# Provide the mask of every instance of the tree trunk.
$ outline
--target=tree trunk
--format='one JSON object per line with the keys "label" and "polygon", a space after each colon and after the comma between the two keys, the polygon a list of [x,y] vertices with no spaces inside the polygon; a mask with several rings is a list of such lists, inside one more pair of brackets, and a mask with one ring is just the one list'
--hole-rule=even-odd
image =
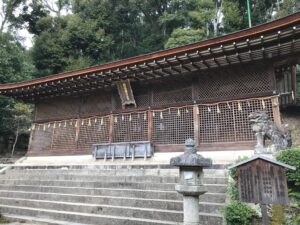
{"label": "tree trunk", "polygon": [[18,140],[19,132],[19,125],[18,123],[17,127],[15,140],[12,148],[11,157],[13,157],[16,145]]}

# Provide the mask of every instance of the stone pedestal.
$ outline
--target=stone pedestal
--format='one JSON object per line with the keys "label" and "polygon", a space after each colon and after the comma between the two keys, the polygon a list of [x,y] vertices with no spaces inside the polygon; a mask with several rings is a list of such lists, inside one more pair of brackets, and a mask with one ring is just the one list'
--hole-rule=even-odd
{"label": "stone pedestal", "polygon": [[200,221],[199,220],[199,196],[191,196],[185,195],[184,197],[183,195],[183,200],[184,218],[184,225],[199,225]]}

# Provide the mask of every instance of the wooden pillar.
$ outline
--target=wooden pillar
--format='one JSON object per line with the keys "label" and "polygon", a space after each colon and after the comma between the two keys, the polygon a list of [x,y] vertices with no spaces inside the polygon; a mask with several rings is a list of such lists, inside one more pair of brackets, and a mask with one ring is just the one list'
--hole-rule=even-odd
{"label": "wooden pillar", "polygon": [[112,114],[110,115],[109,130],[109,143],[112,143],[113,141],[113,135],[114,121],[114,115]]}
{"label": "wooden pillar", "polygon": [[79,146],[78,145],[79,135],[81,123],[81,119],[77,119],[75,123],[76,124],[77,123],[75,136],[76,150],[77,152],[79,149],[78,150]]}
{"label": "wooden pillar", "polygon": [[291,83],[292,87],[291,88],[293,92],[294,99],[292,101],[293,104],[296,104],[297,100],[297,87],[296,72],[296,66],[292,66],[291,69]]}
{"label": "wooden pillar", "polygon": [[[54,127],[52,128],[51,145],[50,145],[50,151],[52,151],[53,147],[54,132],[55,132],[55,128]],[[54,126],[54,125],[53,125]]]}
{"label": "wooden pillar", "polygon": [[262,221],[262,224],[265,225],[269,225],[269,217],[267,211],[267,205],[265,204],[261,204]]}
{"label": "wooden pillar", "polygon": [[194,105],[193,108],[193,114],[194,130],[194,135],[195,145],[197,148],[200,144],[199,138],[200,140],[199,133],[200,119],[199,114],[199,110],[198,105]]}
{"label": "wooden pillar", "polygon": [[[236,124],[235,109],[235,105],[233,104],[235,104],[233,101],[231,107],[233,115],[233,120],[234,134],[234,139],[236,143],[237,141],[237,133]],[[229,102],[228,104],[230,104]]]}
{"label": "wooden pillar", "polygon": [[148,141],[152,142],[150,141],[152,141],[152,137],[153,133],[152,134],[153,130],[153,118],[151,110],[148,110],[148,117],[147,115],[148,121],[147,120],[148,124],[148,139],[147,137]]}
{"label": "wooden pillar", "polygon": [[272,111],[275,125],[278,127],[281,127],[281,120],[280,113],[279,104],[279,100],[277,96],[273,96],[275,97],[272,97]]}

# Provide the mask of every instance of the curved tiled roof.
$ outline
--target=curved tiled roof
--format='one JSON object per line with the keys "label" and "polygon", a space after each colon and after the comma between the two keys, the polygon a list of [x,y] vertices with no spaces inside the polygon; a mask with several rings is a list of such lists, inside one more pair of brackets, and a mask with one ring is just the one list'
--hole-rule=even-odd
{"label": "curved tiled roof", "polygon": [[[11,96],[28,101],[34,101],[36,98],[46,96],[59,96],[64,94],[71,95],[77,92],[100,88],[112,85],[114,80],[132,78],[143,80],[187,72],[234,64],[238,63],[289,55],[291,52],[295,53],[300,52],[299,46],[300,24],[300,11],[284,18],[244,30],[219,37],[190,44],[179,47],[130,58],[92,67],[58,74],[27,81],[11,84],[0,84],[0,94]],[[63,86],[69,86],[75,88],[69,88],[68,92],[63,90]]]}

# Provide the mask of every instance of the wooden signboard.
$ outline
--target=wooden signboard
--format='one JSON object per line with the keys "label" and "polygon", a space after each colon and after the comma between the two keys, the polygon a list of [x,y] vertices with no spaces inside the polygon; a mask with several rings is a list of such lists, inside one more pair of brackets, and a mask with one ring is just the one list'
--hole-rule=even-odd
{"label": "wooden signboard", "polygon": [[295,170],[296,168],[280,162],[274,160],[260,155],[255,156],[230,167],[228,168],[236,168],[238,176],[238,181],[239,197],[241,202],[256,203],[261,204],[263,220],[263,224],[268,224],[267,208],[266,205],[269,204],[275,204],[288,205],[288,196],[287,179],[285,174],[284,169],[288,169]]}
{"label": "wooden signboard", "polygon": [[255,203],[268,204],[280,204],[284,205],[288,204],[288,196],[287,181],[286,176],[284,172],[284,168],[280,166],[267,162],[261,159],[257,159],[241,166],[237,168],[237,172],[239,177],[238,181],[239,193],[240,200],[243,202]]}

